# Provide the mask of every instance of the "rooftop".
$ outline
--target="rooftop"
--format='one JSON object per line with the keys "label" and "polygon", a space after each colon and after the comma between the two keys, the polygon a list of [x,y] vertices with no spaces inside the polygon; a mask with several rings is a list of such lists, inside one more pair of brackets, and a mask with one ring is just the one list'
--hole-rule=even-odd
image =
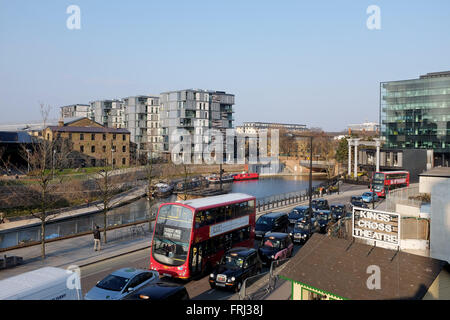
{"label": "rooftop", "polygon": [[253,196],[241,193],[230,193],[228,194],[208,197],[190,200],[183,201],[179,203],[181,203],[189,206],[193,208],[201,208],[205,207],[212,206],[219,203],[229,203],[234,202],[254,199]]}
{"label": "rooftop", "polygon": [[435,177],[450,178],[450,167],[436,167],[434,168],[429,170],[423,173],[419,174],[419,176]]}
{"label": "rooftop", "polygon": [[[281,272],[281,276],[330,293],[342,298],[360,300],[416,299],[422,299],[436,278],[444,268],[448,266],[446,262],[439,260],[398,251],[375,247],[343,239],[329,237],[326,235],[314,234],[293,258],[289,261]],[[368,267],[373,265],[380,267],[381,284],[382,290],[370,290],[367,286],[367,281],[369,276]]]}

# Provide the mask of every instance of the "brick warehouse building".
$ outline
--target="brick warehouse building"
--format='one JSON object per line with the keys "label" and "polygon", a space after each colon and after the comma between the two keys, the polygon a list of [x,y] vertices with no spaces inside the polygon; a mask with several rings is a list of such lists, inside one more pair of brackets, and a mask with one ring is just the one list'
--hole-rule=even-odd
{"label": "brick warehouse building", "polygon": [[130,162],[130,131],[123,129],[109,128],[87,118],[79,118],[68,122],[59,121],[58,126],[49,126],[44,129],[42,135],[44,139],[52,141],[59,139],[69,143],[73,160],[72,166],[102,166],[106,165],[123,166],[129,166]]}

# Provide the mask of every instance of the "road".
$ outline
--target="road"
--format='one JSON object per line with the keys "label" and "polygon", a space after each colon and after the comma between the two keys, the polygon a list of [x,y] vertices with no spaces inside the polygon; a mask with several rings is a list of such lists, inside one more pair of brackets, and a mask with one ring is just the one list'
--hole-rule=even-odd
{"label": "road", "polygon": [[[86,266],[81,268],[81,282],[83,295],[93,287],[99,281],[115,270],[127,267],[132,267],[142,269],[148,269],[150,250],[149,248]],[[185,286],[191,299],[214,300],[224,300],[230,298],[234,293],[229,291],[225,291],[220,289],[211,289],[208,280],[208,276],[197,280],[192,280],[188,282],[178,280],[166,279],[163,280],[174,281]],[[342,203],[348,203],[351,195],[359,195],[368,189],[360,186],[346,186],[342,190],[346,194],[334,195],[329,200],[329,204]],[[294,206],[281,209],[275,209],[275,211],[289,212]],[[295,245],[293,256],[295,255],[301,247],[300,245]],[[268,271],[263,269],[263,272]]]}

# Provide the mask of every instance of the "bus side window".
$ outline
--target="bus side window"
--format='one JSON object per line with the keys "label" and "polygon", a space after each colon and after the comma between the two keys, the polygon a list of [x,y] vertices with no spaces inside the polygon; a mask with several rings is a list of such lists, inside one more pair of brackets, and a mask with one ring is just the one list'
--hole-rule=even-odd
{"label": "bus side window", "polygon": [[205,213],[204,211],[200,211],[196,213],[195,220],[195,228],[199,228],[202,227],[205,223]]}
{"label": "bus side window", "polygon": [[239,204],[233,204],[232,207],[232,212],[233,218],[235,218],[239,217]]}
{"label": "bus side window", "polygon": [[206,210],[205,213],[205,225],[209,225],[214,224],[214,219],[215,221],[214,214],[213,210],[214,210],[214,209],[211,210]]}
{"label": "bus side window", "polygon": [[233,218],[232,206],[231,205],[227,205],[225,211],[226,209],[226,219],[229,220]]}
{"label": "bus side window", "polygon": [[248,202],[249,209],[249,213],[250,215],[253,211],[254,213],[255,207],[255,200],[251,200],[249,201]]}
{"label": "bus side window", "polygon": [[245,215],[246,212],[245,211],[246,203],[240,203],[239,206],[239,217],[240,217],[244,215]]}
{"label": "bus side window", "polygon": [[216,208],[216,217],[215,221],[216,223],[224,221],[225,216],[224,216],[225,214],[224,207],[220,207]]}

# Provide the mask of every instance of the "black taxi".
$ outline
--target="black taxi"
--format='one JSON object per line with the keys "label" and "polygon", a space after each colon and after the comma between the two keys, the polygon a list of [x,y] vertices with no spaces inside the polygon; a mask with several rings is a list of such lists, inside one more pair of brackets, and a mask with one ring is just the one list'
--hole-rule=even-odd
{"label": "black taxi", "polygon": [[259,255],[264,265],[270,266],[271,262],[277,260],[281,260],[289,258],[292,256],[294,246],[290,235],[286,233],[271,232],[265,235],[262,241],[258,250]]}
{"label": "black taxi", "polygon": [[209,281],[211,288],[224,288],[233,290],[237,292],[241,289],[243,283],[246,279],[259,273],[263,267],[255,248],[237,247],[226,252],[220,262],[218,263],[209,277]]}

